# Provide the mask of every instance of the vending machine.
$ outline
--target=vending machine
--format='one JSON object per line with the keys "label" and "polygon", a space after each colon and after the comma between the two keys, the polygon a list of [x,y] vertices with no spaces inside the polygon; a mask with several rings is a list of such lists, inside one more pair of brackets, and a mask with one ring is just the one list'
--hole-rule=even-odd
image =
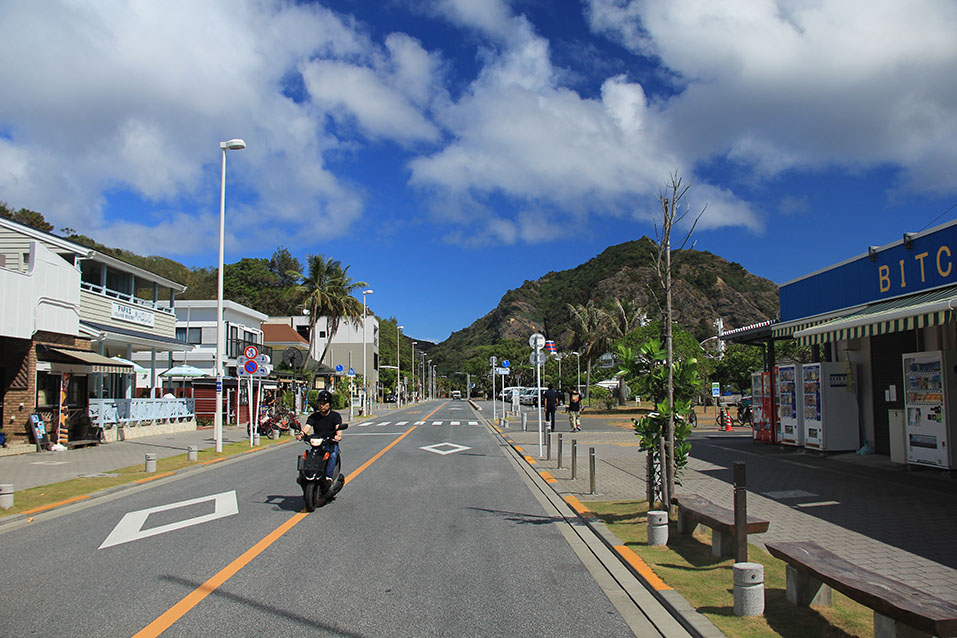
{"label": "vending machine", "polygon": [[803,446],[804,442],[803,417],[803,397],[801,380],[801,364],[795,363],[775,366],[775,378],[778,412],[778,430],[777,435],[779,443],[792,446]]}
{"label": "vending machine", "polygon": [[753,439],[757,441],[772,443],[776,442],[775,433],[772,428],[771,393],[771,376],[769,372],[763,371],[751,373],[752,415]]}
{"label": "vending machine", "polygon": [[957,362],[957,353],[949,351],[934,351],[902,355],[904,377],[905,433],[908,463],[927,465],[948,469],[955,468],[955,456],[950,448],[957,437],[957,416],[953,404],[957,399],[957,375],[954,371],[954,366]]}
{"label": "vending machine", "polygon": [[824,362],[803,364],[801,369],[803,400],[804,444],[806,448],[828,451],[856,450],[861,446],[857,399],[853,382],[853,370],[850,364]]}

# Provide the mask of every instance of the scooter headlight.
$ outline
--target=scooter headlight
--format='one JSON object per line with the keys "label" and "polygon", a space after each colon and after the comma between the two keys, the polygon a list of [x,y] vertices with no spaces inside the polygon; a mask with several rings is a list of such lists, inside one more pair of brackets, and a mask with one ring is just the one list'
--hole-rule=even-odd
{"label": "scooter headlight", "polygon": [[309,441],[311,446],[316,447],[320,446],[323,443],[324,439],[319,437],[313,437],[309,439]]}

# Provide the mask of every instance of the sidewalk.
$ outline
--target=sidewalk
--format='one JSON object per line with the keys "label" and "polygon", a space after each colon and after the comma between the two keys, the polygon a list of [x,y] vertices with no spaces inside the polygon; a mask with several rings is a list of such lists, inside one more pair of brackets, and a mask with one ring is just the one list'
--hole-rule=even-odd
{"label": "sidewalk", "polygon": [[[196,445],[200,450],[216,446],[212,427],[192,431],[159,435],[59,452],[39,452],[0,457],[0,484],[14,484],[14,491],[55,483],[86,476],[94,476],[122,468],[145,463],[145,454],[154,454],[160,459],[187,453],[189,445]],[[249,440],[246,427],[223,427],[223,444]]]}
{"label": "sidewalk", "polygon": [[[767,533],[749,536],[750,542],[761,545],[774,541],[813,540],[865,568],[902,581],[957,605],[957,479],[937,470],[906,471],[882,456],[859,456],[853,453],[828,456],[752,442],[749,428],[727,433],[703,424],[693,432],[692,456],[676,490],[680,493],[696,493],[729,509],[733,503],[732,467],[735,460],[748,463],[748,512],[772,521]],[[556,487],[582,500],[645,500],[645,454],[640,452],[629,418],[584,415],[581,432],[570,433],[567,417],[558,414],[550,461],[539,455],[538,422],[529,415],[527,432],[522,432],[521,419],[512,417],[503,433],[537,461],[536,469],[548,471],[557,481]],[[596,494],[589,494],[589,448],[596,449]],[[577,477],[571,478],[571,440],[577,440]],[[558,433],[563,439],[563,467],[558,467]]]}

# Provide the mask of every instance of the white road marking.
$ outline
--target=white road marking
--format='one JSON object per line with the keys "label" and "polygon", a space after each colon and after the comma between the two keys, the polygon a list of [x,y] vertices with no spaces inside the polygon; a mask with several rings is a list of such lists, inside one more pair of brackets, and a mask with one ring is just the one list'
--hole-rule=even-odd
{"label": "white road marking", "polygon": [[[124,516],[109,535],[99,547],[101,549],[169,532],[233,515],[238,514],[238,504],[235,490],[222,493],[155,507],[128,513]],[[155,527],[147,530],[141,530],[150,514],[177,509],[212,500],[214,504],[214,512],[189,519]]]}
{"label": "white road marking", "polygon": [[815,507],[828,506],[839,505],[840,503],[836,501],[823,501],[821,502],[817,502],[796,504],[794,507],[801,508],[808,508]]}
{"label": "white road marking", "polygon": [[[446,442],[437,444],[429,446],[422,446],[420,449],[442,455],[446,455],[459,452],[470,449],[470,447],[463,446],[451,443]],[[440,448],[446,448],[444,449],[438,449]]]}
{"label": "white road marking", "polygon": [[381,422],[377,424],[377,427],[381,427],[386,426],[390,424],[391,423],[387,421],[385,422]]}
{"label": "white road marking", "polygon": [[460,422],[458,421],[452,421],[449,423],[453,426],[455,426],[460,425]]}
{"label": "white road marking", "polygon": [[442,423],[442,421],[434,421],[433,420],[432,425],[441,425]]}
{"label": "white road marking", "polygon": [[476,421],[469,421],[468,424],[471,425],[478,425],[478,422]]}
{"label": "white road marking", "polygon": [[40,461],[38,462],[33,462],[30,464],[39,465],[54,466],[58,465],[67,464],[70,462],[68,461]]}
{"label": "white road marking", "polygon": [[397,427],[398,426],[402,426],[407,425],[408,422],[406,421],[396,422]]}
{"label": "white road marking", "polygon": [[805,498],[816,496],[816,494],[801,490],[785,490],[783,491],[775,491],[760,493],[764,496],[774,499]]}
{"label": "white road marking", "polygon": [[425,424],[425,421],[417,421],[416,420],[415,425],[421,425]]}

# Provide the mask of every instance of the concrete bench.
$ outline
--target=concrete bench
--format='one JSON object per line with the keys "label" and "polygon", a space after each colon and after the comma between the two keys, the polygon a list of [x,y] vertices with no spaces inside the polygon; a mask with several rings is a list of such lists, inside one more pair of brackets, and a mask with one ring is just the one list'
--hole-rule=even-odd
{"label": "concrete bench", "polygon": [[[735,546],[735,526],[733,510],[722,507],[696,494],[673,496],[671,500],[678,510],[677,531],[681,534],[692,534],[699,523],[712,529],[712,552],[715,557],[734,556]],[[747,534],[762,533],[769,529],[769,521],[748,515]]]}
{"label": "concrete bench", "polygon": [[786,590],[788,600],[798,606],[829,606],[832,601],[832,588],[837,589],[850,598],[874,610],[874,638],[915,638],[927,636],[957,637],[957,606],[906,584],[862,568],[810,541],[766,543],[766,547],[771,555],[787,563]]}

